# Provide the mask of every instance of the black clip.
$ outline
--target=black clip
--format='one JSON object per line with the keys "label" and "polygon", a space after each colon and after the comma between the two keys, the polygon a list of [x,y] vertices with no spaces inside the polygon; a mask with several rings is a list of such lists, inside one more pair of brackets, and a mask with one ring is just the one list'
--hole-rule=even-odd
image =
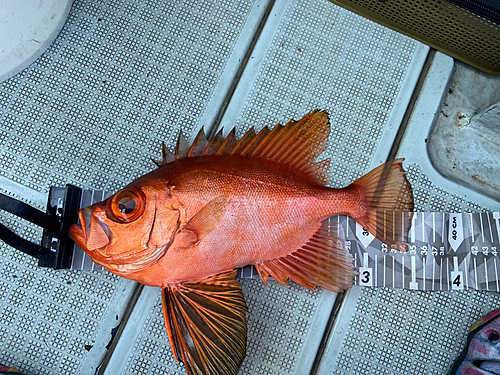
{"label": "black clip", "polygon": [[77,214],[79,206],[81,194],[81,189],[75,186],[68,185],[64,188],[50,189],[49,196],[49,200],[46,213],[32,207],[25,203],[8,196],[0,193],[0,209],[11,213],[43,228],[44,230],[41,245],[35,244],[21,237],[13,232],[0,223],[0,239],[9,245],[37,259],[40,267],[51,267],[57,269],[70,268],[74,245],[74,243],[67,235],[70,226],[78,220]]}

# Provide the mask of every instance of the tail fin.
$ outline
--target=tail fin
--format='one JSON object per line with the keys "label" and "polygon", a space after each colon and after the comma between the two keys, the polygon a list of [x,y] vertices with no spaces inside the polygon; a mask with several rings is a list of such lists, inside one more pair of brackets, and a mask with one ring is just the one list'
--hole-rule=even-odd
{"label": "tail fin", "polygon": [[376,168],[353,183],[364,190],[366,195],[367,211],[365,215],[355,220],[381,241],[390,247],[402,251],[407,251],[406,241],[411,224],[412,213],[414,206],[413,194],[411,186],[406,177],[402,165],[403,159],[398,159],[386,163]]}

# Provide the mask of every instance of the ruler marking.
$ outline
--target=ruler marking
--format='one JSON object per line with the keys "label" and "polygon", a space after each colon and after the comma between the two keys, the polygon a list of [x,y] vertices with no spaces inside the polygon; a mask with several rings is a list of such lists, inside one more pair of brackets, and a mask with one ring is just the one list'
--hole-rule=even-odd
{"label": "ruler marking", "polygon": [[[357,270],[359,267],[357,265],[357,253],[355,253],[354,256],[354,266]],[[358,278],[358,285],[361,285],[361,276],[359,273]]]}
{"label": "ruler marking", "polygon": [[474,228],[473,215],[474,214],[470,213],[470,222],[471,226],[470,229],[472,241],[473,244],[475,241],[474,232]]}
{"label": "ruler marking", "polygon": [[486,290],[489,291],[489,282],[488,277],[487,262],[485,258],[484,260],[485,276],[486,286]]}
{"label": "ruler marking", "polygon": [[346,227],[347,239],[349,236],[349,216],[346,216]]}
{"label": "ruler marking", "polygon": [[492,246],[494,242],[493,235],[492,227],[490,218],[490,214],[488,212],[487,214],[488,224],[490,235],[491,244]]}
{"label": "ruler marking", "polygon": [[478,283],[477,270],[477,266],[476,257],[474,257],[473,260],[473,269],[475,277],[475,289],[478,290]]}
{"label": "ruler marking", "polygon": [[482,241],[483,243],[485,242],[484,233],[484,227],[483,223],[482,214],[479,214],[480,221],[481,233],[482,237]]}
{"label": "ruler marking", "polygon": [[435,214],[433,211],[432,216],[432,223],[433,237],[433,241],[435,244],[436,240],[436,236],[435,221]]}
{"label": "ruler marking", "polygon": [[441,238],[443,242],[443,244],[444,246],[445,232],[446,234],[445,229],[445,213],[443,213],[442,216],[442,223]]}
{"label": "ruler marking", "polygon": [[443,276],[443,259],[441,259],[440,262],[441,263],[440,266],[440,290],[442,290],[442,286]]}
{"label": "ruler marking", "polygon": [[422,213],[421,218],[422,224],[421,222],[422,228],[422,241],[424,242],[428,242],[426,241],[425,230],[425,219],[423,214]]}
{"label": "ruler marking", "polygon": [[416,280],[417,273],[416,266],[416,256],[412,256],[411,259],[411,276],[410,289],[417,290],[418,288],[418,284]]}
{"label": "ruler marking", "polygon": [[427,282],[426,277],[426,258],[423,258],[423,290],[426,290],[426,280]]}
{"label": "ruler marking", "polygon": [[392,280],[393,288],[395,288],[395,258],[396,257],[392,256]]}
{"label": "ruler marking", "polygon": [[464,259],[465,278],[466,284],[467,289],[469,289],[469,284],[468,280],[469,274],[467,264],[467,254]]}
{"label": "ruler marking", "polygon": [[496,284],[497,292],[499,292],[500,291],[499,284],[498,270],[497,265],[496,258],[492,259],[494,260],[494,264],[496,279]]}
{"label": "ruler marking", "polygon": [[416,222],[417,213],[416,212],[413,216],[412,221],[410,233],[410,237],[411,241],[410,242],[414,243],[415,241],[415,234],[416,228],[415,230]]}
{"label": "ruler marking", "polygon": [[432,266],[432,290],[435,290],[435,271],[436,263],[433,263]]}
{"label": "ruler marking", "polygon": [[[351,241],[357,241],[358,246],[350,246],[355,266],[367,267],[366,258],[368,256],[370,266],[371,280],[376,286],[380,286],[416,290],[446,290],[455,289],[500,291],[500,262],[497,262],[497,249],[500,245],[500,212],[467,214],[451,213],[419,212],[414,214],[407,228],[403,219],[400,227],[408,231],[408,237],[403,236],[409,246],[409,254],[397,254],[376,240],[365,247],[362,246],[364,238],[360,232],[349,230],[353,218],[345,216],[337,219],[338,224],[347,225],[344,231]],[[385,232],[397,226],[395,214],[392,215],[393,222],[386,225]],[[71,260],[76,267],[81,260],[77,257]],[[391,213],[384,212],[385,218],[389,220]],[[454,228],[458,233],[455,239],[452,235]],[[490,271],[489,264],[490,258],[494,259]],[[93,192],[88,191],[87,201]],[[476,251],[484,256],[478,258]],[[483,269],[480,261],[486,262]],[[400,266],[402,275],[397,275]],[[418,229],[416,225],[422,225],[422,230]],[[409,275],[405,275],[407,266]],[[358,285],[369,285],[360,283],[358,278]],[[94,200],[99,193],[95,192]],[[486,285],[481,283],[484,278]],[[426,249],[430,254],[425,255]],[[83,266],[87,267],[86,260]],[[427,287],[427,282],[432,284]],[[454,225],[453,229],[448,227]]]}
{"label": "ruler marking", "polygon": [[[384,272],[383,275],[383,286],[386,287],[386,272]],[[386,256],[385,254],[383,259],[384,265],[384,270],[387,270],[386,261]]]}
{"label": "ruler marking", "polygon": [[[406,233],[404,225],[405,225],[405,212],[402,211],[401,214],[401,229],[402,237]],[[402,238],[401,240],[405,242],[409,241],[408,240],[407,236]]]}
{"label": "ruler marking", "polygon": [[446,272],[444,276],[445,277],[447,278],[446,283],[447,288],[449,291],[450,285],[450,279],[449,281],[448,277],[450,274],[449,265],[449,261],[446,261]]}
{"label": "ruler marking", "polygon": [[403,255],[402,260],[402,283],[404,289],[405,283],[405,258]]}

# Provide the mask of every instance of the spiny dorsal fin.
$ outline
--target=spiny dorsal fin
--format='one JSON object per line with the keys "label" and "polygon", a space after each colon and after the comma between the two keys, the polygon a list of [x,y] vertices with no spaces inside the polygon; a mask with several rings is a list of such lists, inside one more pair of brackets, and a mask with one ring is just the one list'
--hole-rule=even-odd
{"label": "spiny dorsal fin", "polygon": [[188,142],[182,133],[182,131],[180,131],[175,151],[175,160],[178,160],[187,157],[188,152],[190,148],[190,146]]}
{"label": "spiny dorsal fin", "polygon": [[203,128],[201,128],[198,134],[190,148],[187,154],[187,157],[192,157],[201,156],[206,148],[208,144],[208,140],[206,138]]}
{"label": "spiny dorsal fin", "polygon": [[203,156],[210,155],[214,155],[224,140],[223,134],[221,129],[209,142],[205,149],[203,153]]}
{"label": "spiny dorsal fin", "polygon": [[[290,121],[284,126],[279,124],[270,130],[265,126],[257,135],[252,127],[238,142],[236,138],[234,128],[225,139],[220,131],[210,142],[206,138],[204,133],[201,129],[191,147],[180,132],[175,152],[175,160],[190,157],[216,155],[237,155],[270,159],[285,164],[302,171],[309,176],[318,184],[325,185],[329,180],[329,161],[315,162],[316,158],[326,149],[330,128],[328,114],[324,111],[316,110],[307,114],[299,121]],[[164,154],[164,161],[160,165],[172,160]]]}
{"label": "spiny dorsal fin", "polygon": [[256,136],[256,132],[252,126],[238,142],[236,146],[233,149],[230,154],[233,155],[240,155],[245,148],[251,143]]}
{"label": "spiny dorsal fin", "polygon": [[162,160],[160,161],[153,159],[151,159],[155,164],[157,167],[161,167],[163,165],[171,162],[175,160],[175,155],[169,151],[164,142],[162,142]]}
{"label": "spiny dorsal fin", "polygon": [[235,135],[235,128],[233,128],[228,135],[223,141],[217,150],[214,154],[217,155],[221,155],[230,154],[233,149],[234,149],[238,142]]}

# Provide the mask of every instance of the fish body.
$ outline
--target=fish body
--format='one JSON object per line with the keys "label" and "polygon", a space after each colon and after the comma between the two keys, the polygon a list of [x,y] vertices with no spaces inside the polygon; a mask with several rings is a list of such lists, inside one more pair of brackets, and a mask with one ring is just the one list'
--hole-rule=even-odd
{"label": "fish body", "polygon": [[243,358],[246,334],[245,304],[232,270],[250,264],[255,265],[264,283],[270,275],[282,283],[291,279],[309,288],[321,286],[336,292],[349,288],[355,273],[349,253],[345,250],[341,231],[338,226],[325,220],[336,215],[349,215],[393,248],[404,249],[404,234],[408,231],[413,200],[410,187],[402,169],[402,160],[391,161],[342,189],[327,188],[329,161],[315,162],[326,147],[329,131],[328,115],[324,112],[313,111],[297,122],[291,121],[285,126],[278,125],[272,131],[266,128],[257,134],[251,130],[238,142],[232,133],[224,139],[219,135],[209,142],[201,132],[190,147],[180,138],[173,158],[165,149],[159,168],[137,179],[107,200],[80,211],[81,225],[71,226],[70,235],[96,262],[116,274],[162,289],[165,322],[175,357],[183,361],[189,374],[231,374],[236,372]]}
{"label": "fish body", "polygon": [[[106,257],[96,258],[104,267],[147,285],[163,287],[180,282],[197,280],[217,273],[251,264],[257,264],[285,256],[298,249],[318,230],[325,219],[335,215],[348,213],[354,216],[361,216],[366,207],[363,203],[359,190],[351,187],[332,192],[332,189],[314,183],[306,175],[275,162],[242,157],[206,156],[204,157],[183,159],[176,163],[169,163],[135,181],[124,189],[134,188],[146,190],[148,186],[157,186],[147,196],[157,195],[158,199],[147,199],[146,211],[157,213],[146,222],[154,221],[153,226],[175,228],[178,232],[169,231],[162,241],[154,246],[162,246],[171,243],[160,258],[146,269],[130,273],[126,264],[115,270]],[[211,216],[222,215],[216,228],[200,240],[195,232],[197,228],[181,231],[194,216],[216,199],[222,203],[209,208],[206,214]],[[137,241],[136,248],[146,247],[150,237],[144,235],[151,231],[141,226],[132,230],[127,236],[127,242]],[[166,220],[160,212],[168,208],[169,214]]]}

